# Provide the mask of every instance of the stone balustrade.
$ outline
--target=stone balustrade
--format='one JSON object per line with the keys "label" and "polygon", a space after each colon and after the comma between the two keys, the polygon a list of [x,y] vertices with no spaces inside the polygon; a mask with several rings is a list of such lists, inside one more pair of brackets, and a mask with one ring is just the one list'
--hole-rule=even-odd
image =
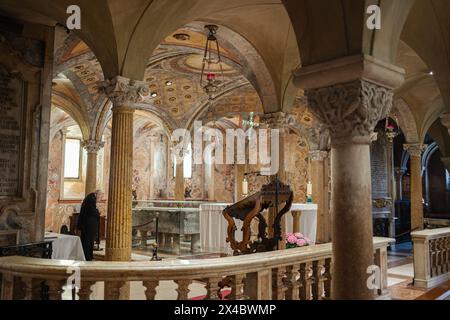
{"label": "stone balustrade", "polygon": [[414,285],[423,288],[432,288],[450,279],[450,228],[442,228],[438,229],[432,229],[415,232],[411,234],[414,245]]}
{"label": "stone balustrade", "polygon": [[[185,300],[189,298],[190,286],[194,283],[203,285],[206,290],[205,299],[221,299],[224,293],[228,293],[225,299],[235,299],[268,300],[272,299],[301,300],[320,300],[329,298],[331,290],[332,243],[299,248],[240,256],[199,260],[179,260],[152,262],[147,261],[133,262],[108,262],[104,261],[84,262],[39,259],[23,257],[8,257],[0,258],[1,288],[1,299],[40,299],[41,285],[45,283],[47,298],[53,300],[60,300],[64,290],[72,290],[67,288],[68,278],[73,272],[80,275],[76,299],[90,300],[92,292],[92,285],[102,281],[108,289],[103,298],[110,300],[122,299],[122,290],[131,282],[140,282],[146,288],[145,295],[148,300],[154,300],[161,284],[161,288],[167,280],[176,284],[177,300]],[[379,296],[386,294],[387,284],[387,247],[395,240],[386,238],[374,238],[374,264],[380,268],[381,287],[373,293]]]}

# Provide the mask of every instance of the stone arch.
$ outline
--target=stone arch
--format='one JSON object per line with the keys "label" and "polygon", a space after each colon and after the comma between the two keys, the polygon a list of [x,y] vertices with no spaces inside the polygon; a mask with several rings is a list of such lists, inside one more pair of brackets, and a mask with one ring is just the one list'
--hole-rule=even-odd
{"label": "stone arch", "polygon": [[209,105],[215,102],[217,102],[231,94],[236,90],[243,87],[251,85],[245,81],[239,81],[239,82],[231,84],[226,88],[218,95],[211,101],[207,99],[200,100],[192,109],[193,111],[191,115],[183,126],[189,130],[191,129],[195,121],[203,118],[207,111]]}
{"label": "stone arch", "polygon": [[[83,14],[81,22],[82,26],[80,30],[72,31],[89,46],[98,58],[103,68],[106,78],[110,78],[119,75],[119,57],[117,45],[117,36],[115,32],[113,14],[119,11],[108,1],[76,1]],[[66,13],[67,8],[74,3],[70,0],[62,0],[58,1],[46,0],[39,1],[29,0],[25,0],[18,2],[14,0],[2,0],[0,4],[4,12],[9,13],[13,18],[19,12],[26,13],[28,17],[33,17],[41,23],[48,25],[54,25],[58,23],[64,26],[68,17]],[[98,16],[99,12],[103,13],[101,20]]]}
{"label": "stone arch", "polygon": [[369,30],[366,26],[366,19],[369,17],[366,12],[368,6],[375,3],[369,0],[361,1],[349,1],[305,0],[301,1],[295,0],[283,0],[293,25],[299,47],[302,66],[307,66],[352,55],[367,54],[389,63],[394,63],[396,56],[398,42],[405,23],[415,0],[398,1],[380,0],[377,4],[381,9],[381,20],[382,26],[381,30]]}
{"label": "stone arch", "polygon": [[[173,18],[162,21],[155,18],[162,9],[162,3],[158,5],[154,3],[145,8],[130,40],[128,51],[124,60],[123,75],[131,77],[142,77],[142,73],[146,59],[165,37],[169,35],[174,31],[189,24],[203,27],[201,20],[221,26],[224,38],[228,38],[236,46],[235,39],[239,38],[238,46],[246,45],[248,47],[237,50],[249,52],[249,48],[259,56],[258,68],[252,68],[249,62],[249,70],[258,75],[252,79],[248,74],[251,81],[255,81],[257,90],[264,91],[262,98],[267,112],[278,111],[284,100],[287,100],[287,88],[293,86],[290,81],[291,71],[299,65],[298,56],[294,34],[282,2],[262,0],[257,5],[249,1],[229,0],[226,4],[212,1],[201,0],[197,1],[170,2],[164,5],[164,16],[169,16]],[[148,30],[156,30],[150,36]],[[175,14],[183,11],[183,15]],[[241,19],[244,15],[247,19]],[[273,80],[273,86],[269,80]],[[260,73],[265,75],[260,77]]]}
{"label": "stone arch", "polygon": [[405,137],[407,143],[418,143],[420,140],[416,122],[412,113],[408,105],[404,99],[399,98],[394,100],[393,108],[391,109],[391,114],[401,129]]}
{"label": "stone arch", "polygon": [[52,105],[62,110],[70,116],[77,124],[80,128],[81,132],[82,132],[83,140],[89,140],[90,134],[90,128],[87,120],[84,113],[79,105],[74,101],[68,97],[61,93],[57,91],[53,91],[52,100]]}
{"label": "stone arch", "polygon": [[437,143],[435,142],[434,142],[428,146],[423,155],[422,160],[422,166],[423,170],[426,170],[431,159],[431,158],[436,151],[440,149]]}
{"label": "stone arch", "polygon": [[420,142],[424,140],[426,135],[433,124],[433,123],[439,119],[441,115],[445,112],[446,108],[442,96],[440,96],[437,98],[428,105],[427,106],[427,110],[429,110],[426,115],[425,114],[424,120],[420,129],[420,136],[419,134]]}

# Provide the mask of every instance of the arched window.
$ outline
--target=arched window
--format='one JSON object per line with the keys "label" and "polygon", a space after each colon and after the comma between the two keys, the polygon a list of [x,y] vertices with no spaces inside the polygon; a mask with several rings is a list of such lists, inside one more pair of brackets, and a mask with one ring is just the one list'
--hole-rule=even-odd
{"label": "arched window", "polygon": [[[185,155],[183,159],[183,174],[184,178],[188,178],[188,179],[192,178],[192,147],[191,143],[189,143],[186,154]],[[174,172],[173,173],[174,177],[176,177],[176,157],[177,156],[173,155],[173,161],[174,165],[173,168]]]}
{"label": "arched window", "polygon": [[64,148],[64,179],[81,179],[81,142],[79,139],[71,138],[66,138]]}

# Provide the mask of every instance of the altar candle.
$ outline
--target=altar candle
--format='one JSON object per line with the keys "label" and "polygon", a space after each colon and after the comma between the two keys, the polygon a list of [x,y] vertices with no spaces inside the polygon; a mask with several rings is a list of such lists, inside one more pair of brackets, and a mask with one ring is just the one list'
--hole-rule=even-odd
{"label": "altar candle", "polygon": [[242,191],[243,195],[247,195],[248,193],[248,182],[245,177],[242,183]]}
{"label": "altar candle", "polygon": [[312,195],[312,184],[313,183],[309,182],[307,184],[307,195],[310,196]]}

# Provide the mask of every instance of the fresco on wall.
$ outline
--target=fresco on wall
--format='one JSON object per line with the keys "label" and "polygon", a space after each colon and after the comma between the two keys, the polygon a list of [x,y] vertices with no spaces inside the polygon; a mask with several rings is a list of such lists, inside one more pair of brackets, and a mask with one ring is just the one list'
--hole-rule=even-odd
{"label": "fresco on wall", "polygon": [[233,202],[234,198],[234,165],[215,165],[214,168],[213,182],[214,188],[214,200],[218,202],[224,202],[229,203]]}
{"label": "fresco on wall", "polygon": [[305,138],[295,134],[288,134],[286,141],[286,152],[285,156],[286,164],[286,174],[287,184],[290,185],[294,193],[294,202],[298,203],[302,203],[306,202],[306,191],[308,179],[308,161],[309,149],[307,141]]}
{"label": "fresco on wall", "polygon": [[59,227],[63,219],[60,216],[59,206],[59,202],[61,186],[61,174],[62,158],[60,154],[62,149],[61,137],[61,133],[57,133],[51,142],[50,146],[49,155],[48,176],[47,199],[47,207],[45,225],[45,230],[57,230]]}
{"label": "fresco on wall", "polygon": [[[295,134],[290,133],[286,138],[286,150],[289,151],[285,153],[286,183],[290,185],[294,193],[294,202],[304,203],[306,200],[306,187],[308,180],[308,161],[309,147],[306,138]],[[247,173],[252,173],[246,176],[249,183],[249,194],[251,194],[261,190],[262,186],[270,182],[269,177],[257,174],[261,169],[261,165],[249,165],[247,168]]]}

